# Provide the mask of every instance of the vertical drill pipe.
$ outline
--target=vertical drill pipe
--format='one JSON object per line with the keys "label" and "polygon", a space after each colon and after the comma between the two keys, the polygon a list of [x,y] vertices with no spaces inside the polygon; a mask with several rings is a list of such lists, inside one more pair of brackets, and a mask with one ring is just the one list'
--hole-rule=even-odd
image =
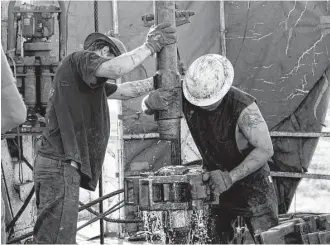
{"label": "vertical drill pipe", "polygon": [[220,45],[221,55],[226,56],[226,47],[225,30],[225,17],[224,4],[224,0],[220,0],[219,4],[220,4],[220,37]]}
{"label": "vertical drill pipe", "polygon": [[[166,111],[156,113],[155,118],[158,124],[159,128],[160,139],[171,141],[171,165],[181,165],[181,152],[180,135],[182,95],[181,89],[180,76],[178,72],[177,61],[177,44],[172,44],[164,47],[157,55],[157,70],[162,76],[161,81],[157,81],[156,88],[168,88],[176,91],[177,95],[170,108]],[[170,22],[175,27],[175,1],[154,1],[155,25],[164,22]]]}
{"label": "vertical drill pipe", "polygon": [[[164,47],[157,55],[157,72],[162,75],[160,81],[156,81],[155,88],[164,88],[174,90],[176,94],[175,100],[168,109],[168,111],[156,113],[155,118],[158,124],[160,139],[171,141],[171,165],[181,165],[181,150],[180,133],[182,101],[182,91],[178,69],[177,54],[177,44],[172,44]],[[170,22],[174,28],[176,27],[175,14],[175,1],[167,0],[169,1],[159,1],[154,0],[155,25],[159,24],[163,22]],[[175,244],[180,243],[187,243],[189,234],[186,230],[182,231],[179,227],[172,227],[169,231],[165,228],[167,237],[171,237],[170,241]],[[167,189],[166,187],[164,191],[164,196]],[[177,219],[181,217],[173,217]],[[165,221],[166,224],[169,221]]]}

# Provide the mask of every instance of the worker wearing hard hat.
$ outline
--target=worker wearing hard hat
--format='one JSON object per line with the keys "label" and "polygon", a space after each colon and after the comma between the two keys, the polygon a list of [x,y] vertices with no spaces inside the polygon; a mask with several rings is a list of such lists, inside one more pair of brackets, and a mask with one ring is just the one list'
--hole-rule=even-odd
{"label": "worker wearing hard hat", "polygon": [[36,145],[37,154],[34,166],[34,175],[36,198],[36,204],[39,211],[34,229],[34,243],[53,244],[63,243],[68,244],[75,244],[77,226],[79,195],[79,187],[95,191],[100,175],[110,133],[110,122],[107,98],[124,100],[140,96],[152,90],[154,82],[153,77],[143,80],[116,85],[107,80],[114,80],[131,71],[150,56],[159,51],[165,46],[176,42],[175,29],[168,23],[162,23],[150,29],[145,44],[127,53],[123,44],[117,39],[98,33],[91,33],[84,42],[84,51],[73,52],[63,59],[56,71],[49,97],[45,120],[46,127]]}
{"label": "worker wearing hard hat", "polygon": [[[243,216],[250,232],[253,236],[278,224],[278,218],[276,194],[269,175],[269,168],[267,162],[273,155],[273,148],[267,125],[257,105],[254,97],[232,86],[234,71],[232,65],[228,59],[216,54],[207,54],[194,61],[189,68],[183,80],[183,109],[190,131],[203,159],[203,166],[208,172],[202,177],[210,184],[214,194],[219,196],[219,205],[212,208],[210,217],[212,222],[209,226],[209,232],[212,243],[230,243],[234,235],[233,224],[237,216]],[[161,89],[151,92],[143,101],[142,109],[150,115],[156,110],[165,110],[171,103],[173,94],[168,90]]]}

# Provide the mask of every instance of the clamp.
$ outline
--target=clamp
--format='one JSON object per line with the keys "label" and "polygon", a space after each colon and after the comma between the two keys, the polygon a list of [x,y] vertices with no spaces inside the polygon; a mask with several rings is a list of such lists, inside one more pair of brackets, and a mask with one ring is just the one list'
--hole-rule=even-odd
{"label": "clamp", "polygon": [[[178,210],[190,210],[203,209],[203,205],[214,204],[218,204],[219,201],[216,195],[212,195],[210,188],[207,182],[203,181],[203,171],[201,166],[179,166],[172,166],[164,167],[155,173],[145,173],[138,176],[125,176],[125,201],[133,205],[138,205],[140,210],[145,211]],[[170,168],[173,170],[171,174],[166,176],[166,172]]]}
{"label": "clamp", "polygon": [[[195,13],[194,11],[184,10],[176,10],[175,13],[176,22],[176,26],[180,26],[185,24],[190,23],[189,17],[190,17],[196,14]],[[146,14],[141,17],[144,24],[144,27],[150,27],[155,23],[154,18],[154,14]]]}

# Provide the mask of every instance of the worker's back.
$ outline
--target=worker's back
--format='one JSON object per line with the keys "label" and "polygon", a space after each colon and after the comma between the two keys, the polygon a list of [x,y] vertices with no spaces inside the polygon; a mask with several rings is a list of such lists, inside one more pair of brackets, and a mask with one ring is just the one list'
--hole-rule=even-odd
{"label": "worker's back", "polygon": [[56,71],[48,103],[46,117],[46,128],[44,129],[42,137],[37,146],[39,154],[44,156],[67,161],[72,160],[79,164],[82,175],[81,187],[92,190],[96,188],[96,180],[100,173],[110,132],[110,124],[108,104],[107,103],[105,78],[97,78],[94,73],[97,67],[103,62],[109,60],[99,56],[93,52],[85,51],[79,51],[71,54],[66,57]]}

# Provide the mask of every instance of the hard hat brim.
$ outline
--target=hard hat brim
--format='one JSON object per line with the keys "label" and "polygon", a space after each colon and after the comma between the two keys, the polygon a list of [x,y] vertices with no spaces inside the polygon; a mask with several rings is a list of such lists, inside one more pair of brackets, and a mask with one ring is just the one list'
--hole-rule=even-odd
{"label": "hard hat brim", "polygon": [[233,82],[234,76],[234,70],[232,65],[228,59],[224,59],[224,65],[223,63],[225,75],[225,80],[221,89],[217,91],[209,97],[207,98],[202,98],[202,99],[192,96],[187,87],[187,84],[186,79],[191,79],[187,76],[184,77],[182,87],[185,98],[192,104],[197,106],[201,106],[203,107],[212,105],[216,103],[222,99],[227,93],[231,87]]}
{"label": "hard hat brim", "polygon": [[126,48],[122,42],[118,39],[104,35],[105,34],[94,32],[96,33],[92,33],[87,36],[84,42],[84,50],[87,50],[95,41],[100,40],[106,41],[112,47],[114,55],[117,56],[127,52]]}

